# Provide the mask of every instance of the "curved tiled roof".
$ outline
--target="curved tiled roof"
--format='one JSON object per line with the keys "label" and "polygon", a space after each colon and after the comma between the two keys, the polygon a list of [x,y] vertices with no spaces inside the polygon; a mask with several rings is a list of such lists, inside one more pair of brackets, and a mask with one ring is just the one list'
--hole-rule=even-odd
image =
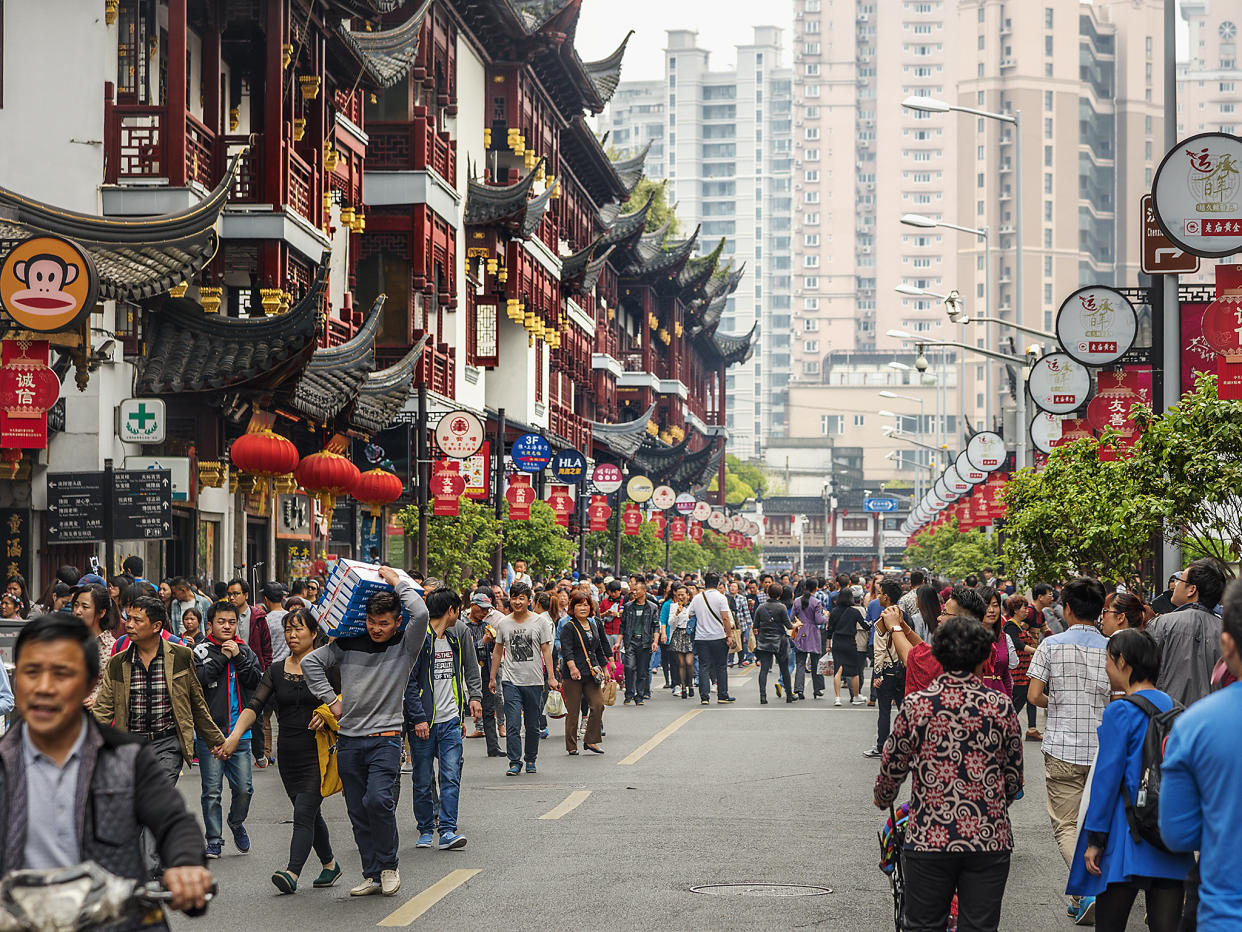
{"label": "curved tiled roof", "polygon": [[501,224],[521,233],[525,237],[529,237],[537,227],[547,209],[555,187],[548,184],[542,193],[533,198],[529,196],[539,170],[545,161],[542,157],[528,175],[513,184],[504,186],[488,185],[474,178],[469,179],[464,218],[466,224],[474,225]]}
{"label": "curved tiled roof", "polygon": [[632,458],[648,435],[647,426],[656,409],[654,402],[645,414],[631,421],[613,424],[609,424],[588,420],[587,424],[591,429],[594,443],[601,443],[614,452],[626,459]]}
{"label": "curved tiled roof", "polygon": [[101,299],[134,300],[163,294],[179,283],[192,279],[214,254],[218,245],[214,227],[227,199],[243,151],[235,156],[216,188],[199,204],[170,214],[138,218],[101,217],[58,208],[0,187],[0,239],[21,240],[40,233],[73,240],[90,254],[98,271]]}
{"label": "curved tiled roof", "polygon": [[649,141],[643,149],[635,155],[621,159],[612,161],[614,169],[628,192],[632,192],[644,174],[645,160],[653,142]]}
{"label": "curved tiled roof", "polygon": [[388,368],[367,374],[348,415],[349,425],[366,434],[371,435],[389,426],[404,406],[413,388],[413,376],[422,355],[423,349],[429,337],[424,336],[402,359]]}
{"label": "curved tiled roof", "polygon": [[602,100],[608,102],[614,93],[619,83],[622,61],[629,41],[634,34],[634,30],[630,30],[615,51],[610,55],[602,60],[583,63],[583,68],[591,79]]}
{"label": "curved tiled roof", "polygon": [[324,423],[340,412],[355,398],[367,375],[374,367],[374,343],[379,327],[386,295],[381,294],[375,300],[363,324],[351,339],[337,346],[317,349],[300,376],[290,398],[290,405],[305,416]]}
{"label": "curved tiled roof", "polygon": [[267,317],[236,318],[204,312],[197,302],[183,298],[165,298],[160,310],[147,315],[143,357],[138,362],[137,390],[145,394],[213,391],[253,384],[274,387],[299,371],[314,351],[318,326],[317,317],[326,283],[326,263],[320,265],[310,289],[287,314]]}
{"label": "curved tiled roof", "polygon": [[355,32],[350,30],[347,23],[339,24],[329,44],[329,52],[349,70],[357,67],[359,82],[378,89],[391,87],[399,82],[408,74],[418,53],[423,19],[433,0],[423,0],[421,7],[414,12],[407,21],[393,28],[369,32]]}

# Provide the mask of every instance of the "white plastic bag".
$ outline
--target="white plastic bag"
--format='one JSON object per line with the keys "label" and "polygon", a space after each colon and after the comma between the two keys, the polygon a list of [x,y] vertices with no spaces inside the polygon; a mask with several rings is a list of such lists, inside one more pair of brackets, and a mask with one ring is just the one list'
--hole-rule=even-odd
{"label": "white plastic bag", "polygon": [[832,676],[834,672],[832,653],[826,653],[819,659],[816,672],[820,675],[825,676]]}
{"label": "white plastic bag", "polygon": [[561,692],[558,690],[551,690],[548,695],[545,705],[545,713],[548,718],[557,719],[566,717],[566,709]]}

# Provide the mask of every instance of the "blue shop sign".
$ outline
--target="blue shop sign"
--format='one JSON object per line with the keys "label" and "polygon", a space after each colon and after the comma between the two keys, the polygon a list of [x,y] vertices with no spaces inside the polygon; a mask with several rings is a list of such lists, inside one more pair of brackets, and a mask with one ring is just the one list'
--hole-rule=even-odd
{"label": "blue shop sign", "polygon": [[575,486],[585,478],[586,458],[576,449],[569,449],[558,453],[552,462],[552,471],[558,481]]}
{"label": "blue shop sign", "polygon": [[543,471],[548,465],[552,458],[551,447],[547,440],[537,434],[525,434],[517,439],[513,444],[511,452],[512,461],[519,470],[530,473],[537,473]]}

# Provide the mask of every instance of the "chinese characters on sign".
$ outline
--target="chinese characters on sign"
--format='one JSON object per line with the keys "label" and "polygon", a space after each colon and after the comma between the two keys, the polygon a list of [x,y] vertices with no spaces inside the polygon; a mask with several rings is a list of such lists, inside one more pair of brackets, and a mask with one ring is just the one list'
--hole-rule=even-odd
{"label": "chinese characters on sign", "polygon": [[0,509],[0,530],[3,534],[5,580],[19,574],[26,579],[30,579],[30,511],[23,509]]}
{"label": "chinese characters on sign", "polygon": [[1040,410],[1055,414],[1065,414],[1074,411],[1086,401],[1091,389],[1090,369],[1063,353],[1051,353],[1040,358],[1032,368],[1027,381],[1032,399]]}
{"label": "chinese characters on sign", "polygon": [[1114,289],[1100,286],[1090,286],[1075,291],[1062,304],[1057,314],[1055,327],[1059,342],[1069,356],[1085,365],[1102,366],[1114,362],[1129,350],[1137,333],[1137,316],[1132,305],[1127,298]]}
{"label": "chinese characters on sign", "polygon": [[460,498],[466,490],[466,482],[459,472],[459,463],[454,460],[440,462],[438,469],[431,479],[431,492],[434,499],[434,508],[433,512],[435,516],[454,517],[459,514]]}
{"label": "chinese characters on sign", "polygon": [[1155,217],[1162,231],[1176,245],[1193,255],[1217,258],[1232,255],[1242,248],[1242,138],[1224,133],[1203,133],[1184,139],[1165,155],[1156,173],[1152,188]]}
{"label": "chinese characters on sign", "polygon": [[437,445],[445,456],[457,459],[466,459],[478,452],[484,441],[484,428],[479,418],[469,411],[459,410],[450,412],[442,417],[436,427],[435,436]]}

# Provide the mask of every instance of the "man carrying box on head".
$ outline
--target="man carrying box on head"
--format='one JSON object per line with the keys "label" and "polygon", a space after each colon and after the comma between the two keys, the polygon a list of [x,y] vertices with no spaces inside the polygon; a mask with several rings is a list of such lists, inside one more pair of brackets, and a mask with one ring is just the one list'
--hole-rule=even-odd
{"label": "man carrying box on head", "polygon": [[[366,604],[366,633],[339,638],[310,653],[301,663],[305,681],[314,696],[327,704],[339,722],[338,766],[347,808],[362,861],[364,880],[349,891],[353,897],[381,893],[390,897],[399,890],[398,837],[393,791],[400,769],[404,695],[417,654],[425,643],[429,618],[427,608],[413,584],[390,567],[382,566],[378,571],[380,578],[394,590],[373,593]],[[327,677],[327,668],[339,668],[342,696],[338,699]],[[410,615],[403,634],[399,632],[402,609]],[[323,726],[317,716],[312,716],[311,728]]]}

